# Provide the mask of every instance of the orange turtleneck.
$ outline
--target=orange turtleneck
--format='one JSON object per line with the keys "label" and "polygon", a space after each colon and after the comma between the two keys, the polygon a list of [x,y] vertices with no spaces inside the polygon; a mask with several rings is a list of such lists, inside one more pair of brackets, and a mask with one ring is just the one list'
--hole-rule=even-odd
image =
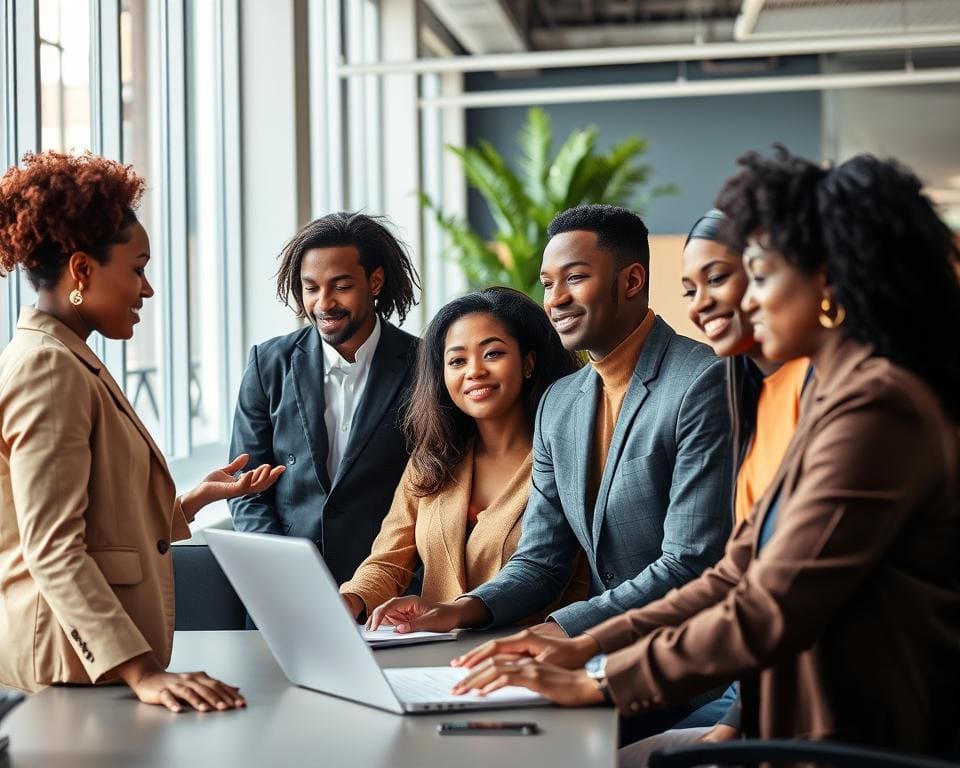
{"label": "orange turtleneck", "polygon": [[655,322],[655,313],[648,309],[644,319],[630,335],[601,360],[590,361],[603,383],[598,401],[594,437],[593,459],[588,490],[587,509],[592,511],[596,498],[619,413],[627,392],[644,343]]}

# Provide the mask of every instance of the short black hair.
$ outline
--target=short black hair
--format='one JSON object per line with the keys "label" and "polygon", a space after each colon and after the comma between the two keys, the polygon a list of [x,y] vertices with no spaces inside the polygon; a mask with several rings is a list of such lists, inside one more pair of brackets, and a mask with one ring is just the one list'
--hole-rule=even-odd
{"label": "short black hair", "polygon": [[640,216],[625,208],[609,205],[591,204],[578,206],[559,213],[550,223],[547,234],[550,239],[559,234],[574,231],[586,231],[596,233],[599,248],[609,252],[614,256],[616,269],[620,270],[634,263],[640,263],[648,272],[650,257],[648,238],[649,232]]}
{"label": "short black hair", "polygon": [[960,282],[956,272],[960,251],[951,230],[940,218],[915,175],[894,160],[884,161],[870,155],[859,155],[832,169],[791,154],[786,148],[778,144],[771,159],[750,151],[738,160],[743,169],[725,183],[715,203],[728,217],[723,228],[725,238],[741,249],[751,237],[761,235],[795,267],[809,274],[823,268],[836,299],[846,310],[845,331],[849,336],[874,347],[876,353],[912,371],[929,385],[953,419],[960,419],[960,345],[942,342],[943,333],[960,327]]}
{"label": "short black hair", "polygon": [[367,215],[357,212],[338,212],[326,215],[307,224],[286,244],[280,256],[281,263],[277,273],[277,296],[284,305],[289,306],[292,297],[299,318],[305,317],[300,276],[302,261],[306,252],[312,249],[351,246],[357,248],[360,263],[368,277],[378,266],[384,269],[384,286],[374,303],[375,311],[384,320],[396,313],[401,324],[410,309],[417,304],[415,291],[420,288],[419,278],[404,244],[395,237],[385,225],[390,222],[384,217]]}

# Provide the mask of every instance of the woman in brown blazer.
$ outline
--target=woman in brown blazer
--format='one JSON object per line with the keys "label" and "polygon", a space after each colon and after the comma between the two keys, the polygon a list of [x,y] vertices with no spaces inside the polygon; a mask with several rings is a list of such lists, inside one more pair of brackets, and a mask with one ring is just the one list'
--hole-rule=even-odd
{"label": "woman in brown blazer", "polygon": [[186,705],[199,710],[222,710],[244,705],[237,689],[201,673],[174,674],[163,671],[170,659],[174,622],[171,540],[190,536],[187,524],[205,503],[268,489],[283,469],[264,466],[236,477],[232,474],[246,463],[245,455],[209,475],[194,489],[177,498],[164,458],[110,373],[85,341],[93,330],[110,339],[130,339],[144,301],[154,294],[145,272],[150,257],[148,237],[134,214],[145,184],[130,168],[89,154],[77,156],[46,152],[25,157],[21,168],[11,167],[0,181],[0,275],[22,268],[38,293],[37,307],[23,307],[13,339],[0,355],[0,643],[0,685],[32,692],[52,684],[86,684],[123,680],[141,700],[179,711]]}
{"label": "woman in brown blazer", "polygon": [[[476,668],[463,685],[492,690],[504,684],[526,685],[561,703],[581,704],[610,698],[625,715],[670,705],[737,678],[741,679],[744,729],[748,736],[838,740],[934,754],[948,750],[957,734],[960,668],[960,345],[940,340],[960,327],[960,286],[953,270],[959,248],[910,173],[894,163],[861,155],[829,171],[780,149],[771,160],[750,153],[739,161],[745,166],[721,191],[717,206],[729,216],[731,241],[747,246],[743,257],[752,282],[743,302],[766,358],[777,361],[810,355],[816,373],[804,396],[801,419],[779,471],[749,519],[737,526],[719,565],[661,600],[595,627],[579,638],[563,640],[524,636],[491,644],[455,662]],[[487,659],[497,653],[519,654],[515,660]]]}
{"label": "woman in brown blazer", "polygon": [[[463,296],[445,305],[431,321],[419,350],[412,396],[403,425],[413,452],[369,557],[360,565],[353,578],[340,587],[346,603],[354,616],[373,615],[377,607],[407,590],[418,565],[423,564],[422,596],[436,602],[450,601],[494,577],[516,549],[531,482],[533,420],[541,396],[554,381],[576,369],[574,358],[566,352],[541,308],[524,294],[499,286]],[[565,595],[567,603],[586,595],[586,575],[581,569]]]}

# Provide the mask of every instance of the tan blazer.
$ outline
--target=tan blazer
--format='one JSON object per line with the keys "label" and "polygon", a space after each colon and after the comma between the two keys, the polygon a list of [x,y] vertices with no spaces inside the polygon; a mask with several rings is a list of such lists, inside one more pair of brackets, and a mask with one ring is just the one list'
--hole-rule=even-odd
{"label": "tan blazer", "polygon": [[[627,714],[679,702],[736,678],[742,680],[743,724],[747,735],[851,741],[911,751],[936,752],[956,737],[960,659],[960,447],[957,425],[945,414],[930,389],[915,376],[855,342],[837,338],[813,360],[816,377],[804,399],[800,423],[777,474],[749,520],[738,526],[719,565],[662,599],[588,630],[608,653],[608,683],[617,706]],[[777,513],[772,537],[758,553],[760,531],[776,500]]]}
{"label": "tan blazer", "polygon": [[[409,463],[400,481],[391,507],[373,544],[371,553],[359,567],[352,579],[341,586],[341,593],[354,593],[363,600],[369,612],[387,600],[402,594],[407,588],[419,563],[423,563],[423,585],[421,595],[429,601],[448,602],[493,578],[514,553],[520,537],[522,517],[527,504],[532,466],[532,453],[527,456],[493,503],[479,514],[475,527],[467,537],[468,507],[472,491],[473,448],[470,444],[447,486],[433,496],[420,498],[410,491],[411,467]],[[550,610],[585,598],[587,591],[586,563],[581,559],[575,569],[575,574],[560,602],[551,606]],[[526,619],[526,623],[541,620],[548,612]]]}
{"label": "tan blazer", "polygon": [[170,540],[190,535],[163,457],[111,375],[88,346],[59,320],[32,308],[23,308],[13,340],[0,355],[0,646],[0,684],[31,692],[53,683],[87,683],[105,680],[105,673],[132,657],[150,650],[163,667],[169,662],[174,624],[174,592]]}

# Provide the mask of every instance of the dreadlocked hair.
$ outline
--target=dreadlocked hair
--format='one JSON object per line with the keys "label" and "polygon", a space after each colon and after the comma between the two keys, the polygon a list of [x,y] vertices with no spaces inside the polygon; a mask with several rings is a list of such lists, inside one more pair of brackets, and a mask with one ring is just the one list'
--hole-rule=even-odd
{"label": "dreadlocked hair", "polygon": [[415,293],[420,287],[419,278],[405,246],[387,228],[388,220],[384,217],[367,215],[357,212],[338,212],[326,215],[307,224],[286,244],[280,255],[280,264],[277,274],[277,298],[287,307],[292,299],[299,319],[305,317],[300,274],[304,255],[312,249],[351,246],[357,249],[360,263],[368,277],[378,267],[384,270],[384,286],[374,302],[375,311],[384,320],[396,314],[401,324],[410,310],[417,303]]}

